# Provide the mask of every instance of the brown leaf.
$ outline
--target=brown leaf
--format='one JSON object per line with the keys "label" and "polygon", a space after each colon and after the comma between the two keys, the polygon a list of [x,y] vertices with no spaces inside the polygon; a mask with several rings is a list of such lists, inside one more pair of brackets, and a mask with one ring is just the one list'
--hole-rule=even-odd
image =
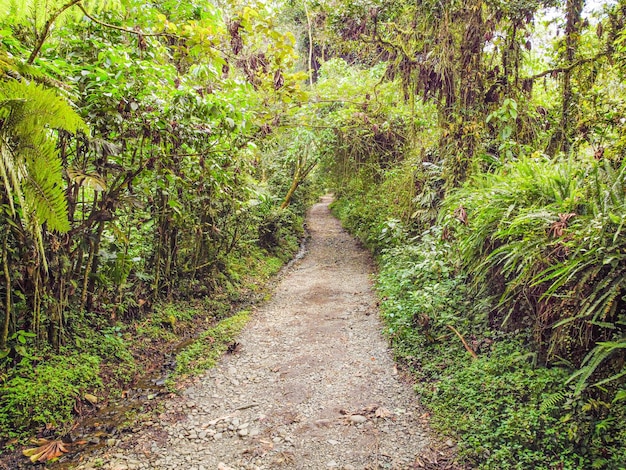
{"label": "brown leaf", "polygon": [[464,225],[468,225],[468,217],[466,211],[463,206],[459,206],[454,212],[454,216]]}
{"label": "brown leaf", "polygon": [[393,414],[391,411],[386,408],[382,407],[380,407],[376,410],[375,415],[378,418],[383,418],[383,419],[391,417]]}
{"label": "brown leaf", "polygon": [[602,147],[600,147],[596,149],[594,153],[594,158],[598,160],[602,159],[604,155],[605,149]]}
{"label": "brown leaf", "polygon": [[362,409],[360,414],[371,414],[375,412],[379,407],[379,405],[375,404],[371,404],[373,405],[369,405]]}
{"label": "brown leaf", "polygon": [[46,441],[46,443],[34,448],[26,449],[23,451],[23,455],[30,458],[32,463],[39,462],[45,462],[59,457],[68,452],[68,450],[63,442],[59,440],[53,441]]}
{"label": "brown leaf", "polygon": [[228,345],[227,350],[227,354],[234,354],[239,352],[241,344],[240,343],[235,341],[235,342],[232,343]]}
{"label": "brown leaf", "polygon": [[560,213],[558,221],[553,222],[548,231],[549,235],[555,238],[561,237],[564,233],[564,232],[568,225],[569,220],[577,215],[574,213]]}
{"label": "brown leaf", "polygon": [[283,87],[284,83],[284,78],[280,69],[277,69],[274,75],[274,90],[278,90]]}

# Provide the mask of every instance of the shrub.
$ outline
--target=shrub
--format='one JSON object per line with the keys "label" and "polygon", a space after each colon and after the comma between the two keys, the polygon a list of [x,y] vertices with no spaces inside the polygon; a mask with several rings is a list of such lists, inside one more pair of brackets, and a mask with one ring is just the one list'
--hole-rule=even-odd
{"label": "shrub", "polygon": [[[535,331],[536,347],[549,358],[566,357],[575,365],[599,341],[623,337],[623,324],[626,313],[626,302],[621,294],[626,287],[626,238],[622,235],[626,217],[626,161],[615,169],[610,162],[590,162],[572,159],[553,161],[541,158],[527,158],[508,164],[492,174],[482,174],[449,197],[444,205],[448,227],[454,227],[462,265],[479,289],[488,286],[491,292],[500,302],[500,307],[493,319],[516,328],[523,325]],[[450,222],[455,218],[462,222]]]}

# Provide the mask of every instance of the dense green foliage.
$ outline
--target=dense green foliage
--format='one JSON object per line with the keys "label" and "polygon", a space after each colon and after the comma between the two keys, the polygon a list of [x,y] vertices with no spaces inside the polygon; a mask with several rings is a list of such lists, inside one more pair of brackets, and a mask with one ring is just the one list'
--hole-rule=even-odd
{"label": "dense green foliage", "polygon": [[[584,1],[561,2],[420,2],[418,8],[405,2],[390,2],[383,8],[325,11],[329,16],[344,15],[342,23],[328,23],[319,43],[341,55],[324,35],[342,34],[364,50],[350,49],[361,60],[347,72],[357,84],[345,102],[323,106],[318,113],[322,122],[335,124],[334,159],[326,165],[329,182],[339,197],[333,208],[344,224],[377,254],[381,269],[377,280],[386,330],[397,356],[415,374],[423,403],[432,411],[432,426],[458,440],[460,460],[480,468],[625,468],[624,425],[626,317],[624,239],[626,209],[622,134],[624,91],[619,82],[623,76],[624,1],[593,15],[583,12]],[[362,147],[355,143],[364,126],[353,129],[355,118],[378,128],[381,115],[399,136]],[[560,6],[563,20],[554,22],[563,35],[553,40],[540,20],[543,6]],[[373,93],[358,88],[380,64],[367,68],[382,57],[387,67]],[[329,60],[319,70],[318,90],[343,82],[331,73],[338,67]],[[388,84],[402,85],[405,102]]]}
{"label": "dense green foliage", "polygon": [[0,414],[0,431],[3,435],[16,436],[37,426],[55,426],[71,424],[76,399],[100,384],[98,373],[100,360],[98,356],[85,353],[77,354],[69,351],[67,358],[60,355],[51,360],[32,367],[22,367],[21,374],[15,374],[3,384]]}
{"label": "dense green foliage", "polygon": [[[104,393],[99,373],[112,385],[122,387],[132,382],[140,371],[138,360],[160,342],[181,340],[187,328],[208,327],[237,311],[229,306],[255,291],[298,249],[303,232],[303,215],[315,188],[299,174],[299,160],[281,151],[286,145],[277,143],[278,126],[283,118],[301,119],[290,107],[306,98],[300,82],[306,75],[295,70],[294,36],[278,27],[275,10],[268,5],[231,3],[220,7],[207,2],[69,1],[0,2],[0,244],[2,264],[0,290],[4,314],[0,323],[0,437],[22,436],[39,426],[64,431],[87,393]],[[308,175],[318,161],[314,150],[310,156]],[[89,364],[89,373],[74,364]],[[182,301],[201,305],[188,309]]]}
{"label": "dense green foliage", "polygon": [[568,357],[577,362],[576,352],[588,350],[594,341],[620,336],[619,323],[623,321],[620,298],[626,282],[623,228],[626,219],[625,164],[616,167],[610,161],[601,162],[534,158],[515,161],[492,173],[481,175],[446,200],[444,207],[449,215],[462,206],[469,223],[455,223],[461,262],[465,271],[471,272],[476,286],[487,290],[491,288],[499,297],[499,310],[504,316],[500,323],[522,324],[536,333],[536,347],[551,358]]}
{"label": "dense green foliage", "polygon": [[[585,0],[464,1],[278,2],[227,2],[52,1],[0,2],[0,239],[4,314],[0,334],[0,432],[7,438],[39,425],[60,429],[72,419],[72,402],[99,386],[98,367],[117,370],[106,379],[127,384],[137,372],[131,341],[135,334],[148,343],[175,339],[196,321],[211,327],[179,355],[181,375],[210,366],[247,316],[228,306],[273,272],[298,248],[303,213],[317,189],[325,185],[336,194],[335,212],[377,256],[381,266],[378,282],[386,331],[397,355],[418,378],[417,388],[433,415],[433,426],[459,440],[459,458],[480,468],[625,468],[626,261],[623,230],[626,219],[625,109],[626,2],[618,0],[588,13]],[[51,396],[41,393],[44,378],[71,384]],[[215,350],[202,356],[203,349],[215,343]],[[73,364],[92,363],[90,372]]]}

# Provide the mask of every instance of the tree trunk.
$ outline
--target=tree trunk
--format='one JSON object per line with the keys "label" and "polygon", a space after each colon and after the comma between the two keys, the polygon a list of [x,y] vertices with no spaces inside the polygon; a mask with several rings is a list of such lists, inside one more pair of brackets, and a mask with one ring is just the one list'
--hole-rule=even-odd
{"label": "tree trunk", "polygon": [[285,197],[283,202],[280,207],[281,210],[286,209],[289,205],[294,194],[301,182],[300,175],[300,168],[298,167],[295,172],[293,178],[292,183]]}
{"label": "tree trunk", "polygon": [[566,4],[565,55],[566,68],[564,71],[562,75],[562,98],[561,117],[558,129],[554,133],[546,153],[553,155],[561,151],[568,153],[571,147],[572,131],[577,101],[573,91],[572,80],[573,69],[567,68],[569,66],[575,62],[580,40],[581,20],[582,11],[584,4],[584,0],[568,0]]}
{"label": "tree trunk", "polygon": [[2,248],[2,259],[6,293],[5,298],[5,314],[2,331],[2,334],[0,338],[0,350],[6,349],[9,333],[9,328],[12,309],[11,295],[12,287],[11,276],[10,278],[9,260],[7,246],[8,234],[8,230],[4,238]]}

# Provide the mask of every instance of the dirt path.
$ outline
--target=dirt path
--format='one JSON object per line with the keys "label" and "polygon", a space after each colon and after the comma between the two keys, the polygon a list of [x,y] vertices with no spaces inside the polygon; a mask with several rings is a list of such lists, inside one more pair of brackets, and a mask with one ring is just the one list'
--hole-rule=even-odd
{"label": "dirt path", "polygon": [[410,469],[428,440],[418,418],[419,409],[411,386],[400,381],[383,338],[369,278],[373,266],[367,255],[328,212],[329,197],[310,210],[309,225],[312,236],[307,255],[292,267],[279,283],[272,300],[260,307],[240,338],[240,351],[225,358],[180,397],[168,401],[158,421],[148,422],[141,432],[125,438],[119,445],[79,468],[208,470],[293,468],[298,469]]}

